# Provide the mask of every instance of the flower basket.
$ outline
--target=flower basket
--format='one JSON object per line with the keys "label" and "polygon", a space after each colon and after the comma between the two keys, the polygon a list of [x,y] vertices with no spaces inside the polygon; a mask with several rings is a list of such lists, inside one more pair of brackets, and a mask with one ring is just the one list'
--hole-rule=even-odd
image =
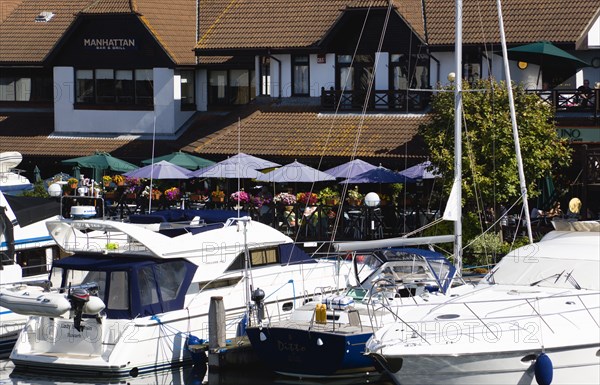
{"label": "flower basket", "polygon": [[295,195],[286,192],[282,192],[282,193],[277,194],[273,199],[274,202],[281,205],[286,206],[290,206],[295,204],[297,200]]}
{"label": "flower basket", "polygon": [[177,200],[180,198],[181,194],[180,190],[176,187],[173,187],[168,189],[164,192],[166,200],[173,201]]}
{"label": "flower basket", "polygon": [[109,187],[112,182],[112,177],[107,175],[106,175],[102,177],[102,182],[104,187]]}
{"label": "flower basket", "polygon": [[246,192],[242,190],[243,191],[238,191],[231,194],[230,199],[232,201],[239,203],[249,203],[251,198],[250,199],[250,195]]}
{"label": "flower basket", "polygon": [[298,193],[296,197],[298,202],[303,203],[310,205],[315,205],[318,201],[319,199],[316,193],[304,192],[300,192],[302,193]]}
{"label": "flower basket", "polygon": [[75,178],[69,178],[67,182],[69,187],[70,188],[74,190],[75,189],[78,187],[78,180]]}
{"label": "flower basket", "polygon": [[340,196],[338,192],[330,187],[326,187],[319,192],[318,196],[322,204],[333,206],[338,205]]}
{"label": "flower basket", "polygon": [[118,186],[123,186],[125,183],[125,177],[124,177],[121,175],[115,175],[113,178],[114,183]]}
{"label": "flower basket", "polygon": [[211,192],[211,201],[216,203],[220,203],[224,202],[224,198],[225,196],[224,192],[217,187],[217,189],[216,190]]}

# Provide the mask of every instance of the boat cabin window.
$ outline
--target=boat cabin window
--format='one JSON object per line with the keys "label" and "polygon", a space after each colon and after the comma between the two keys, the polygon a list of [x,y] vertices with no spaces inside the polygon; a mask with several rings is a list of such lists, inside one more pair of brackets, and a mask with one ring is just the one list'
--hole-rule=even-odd
{"label": "boat cabin window", "polygon": [[[255,267],[276,264],[280,263],[280,258],[278,248],[266,248],[264,249],[257,249],[249,250],[249,255],[250,263],[251,267]],[[236,258],[229,267],[227,271],[239,270],[244,269],[245,263],[245,253],[243,250]]]}
{"label": "boat cabin window", "polygon": [[375,270],[379,269],[382,264],[381,260],[375,256],[371,254],[358,254],[354,257],[355,263],[355,269],[357,276],[358,282],[364,283],[368,278]]}
{"label": "boat cabin window", "polygon": [[153,304],[158,302],[158,296],[157,287],[154,275],[151,266],[141,268],[138,272],[138,277],[139,287],[140,301],[142,306]]}
{"label": "boat cabin window", "polygon": [[107,308],[111,309],[120,310],[125,310],[129,309],[129,293],[128,276],[127,272],[123,271],[115,271],[111,273],[110,281],[110,285]]}
{"label": "boat cabin window", "polygon": [[185,266],[183,262],[174,262],[170,263],[165,263],[156,266],[156,274],[160,277],[168,277],[168,279],[160,280],[160,294],[163,301],[169,301],[175,299],[179,294],[186,272]]}

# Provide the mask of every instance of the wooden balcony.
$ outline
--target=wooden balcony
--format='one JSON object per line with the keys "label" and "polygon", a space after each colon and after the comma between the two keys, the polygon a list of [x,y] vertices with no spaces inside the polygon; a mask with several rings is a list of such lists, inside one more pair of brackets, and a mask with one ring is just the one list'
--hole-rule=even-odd
{"label": "wooden balcony", "polygon": [[429,106],[431,94],[430,91],[390,90],[375,90],[368,99],[365,91],[346,91],[330,89],[326,91],[323,87],[321,90],[321,107],[325,110],[356,111],[362,111],[366,100],[367,102],[367,111],[374,111],[418,112],[424,112]]}
{"label": "wooden balcony", "polygon": [[[428,91],[398,90],[375,90],[367,101],[367,111],[422,112],[426,111],[429,107],[432,93]],[[560,90],[528,90],[527,92],[537,94],[545,102],[554,107],[557,113],[581,113],[600,120],[600,89],[592,89],[589,99],[585,100],[581,97],[576,89],[562,89]],[[365,91],[346,91],[321,88],[321,106],[324,110],[361,111],[367,98]]]}
{"label": "wooden balcony", "polygon": [[545,102],[554,107],[557,113],[581,113],[582,115],[593,116],[594,120],[600,119],[600,89],[592,89],[587,99],[581,96],[577,89],[561,89],[559,90],[528,90],[527,92],[536,94]]}

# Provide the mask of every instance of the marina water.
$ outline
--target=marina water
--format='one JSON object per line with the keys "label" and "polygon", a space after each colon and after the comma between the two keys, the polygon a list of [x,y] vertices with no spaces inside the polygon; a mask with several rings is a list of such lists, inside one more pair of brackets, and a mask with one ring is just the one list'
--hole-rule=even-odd
{"label": "marina water", "polygon": [[339,379],[341,378],[323,379],[296,379],[274,375],[266,370],[254,370],[242,369],[221,371],[217,373],[209,372],[206,367],[197,368],[190,365],[152,373],[137,377],[113,378],[76,378],[69,375],[50,377],[42,373],[33,373],[14,371],[14,366],[10,360],[4,358],[0,363],[0,385],[107,385],[112,384],[135,385],[199,385],[203,384],[214,385],[295,385],[357,385],[362,384],[385,385],[395,385],[390,381],[376,375]]}

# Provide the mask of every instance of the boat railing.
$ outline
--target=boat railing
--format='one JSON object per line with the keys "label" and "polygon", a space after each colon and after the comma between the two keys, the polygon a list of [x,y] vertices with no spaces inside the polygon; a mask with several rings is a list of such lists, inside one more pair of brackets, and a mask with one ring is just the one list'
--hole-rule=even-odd
{"label": "boat railing", "polygon": [[[568,317],[574,315],[581,322],[588,317],[596,326],[600,328],[600,291],[579,294],[571,292],[544,297],[537,297],[485,300],[463,301],[448,301],[444,303],[409,305],[403,307],[403,314],[410,314],[410,307],[415,306],[421,308],[420,315],[428,314],[437,316],[416,322],[406,321],[404,316],[398,315],[396,320],[406,326],[400,340],[418,337],[420,341],[429,345],[436,344],[443,338],[450,338],[455,340],[463,336],[473,339],[473,333],[485,335],[486,340],[500,340],[503,332],[528,333],[530,338],[536,338],[535,333],[541,333],[542,325],[551,333],[555,333],[557,329],[571,323]],[[397,339],[397,328],[390,328],[380,336],[380,341]],[[519,291],[514,290],[514,296],[519,295]],[[393,334],[386,338],[387,333]],[[561,304],[569,307],[557,306]],[[560,325],[555,324],[560,321]]]}

